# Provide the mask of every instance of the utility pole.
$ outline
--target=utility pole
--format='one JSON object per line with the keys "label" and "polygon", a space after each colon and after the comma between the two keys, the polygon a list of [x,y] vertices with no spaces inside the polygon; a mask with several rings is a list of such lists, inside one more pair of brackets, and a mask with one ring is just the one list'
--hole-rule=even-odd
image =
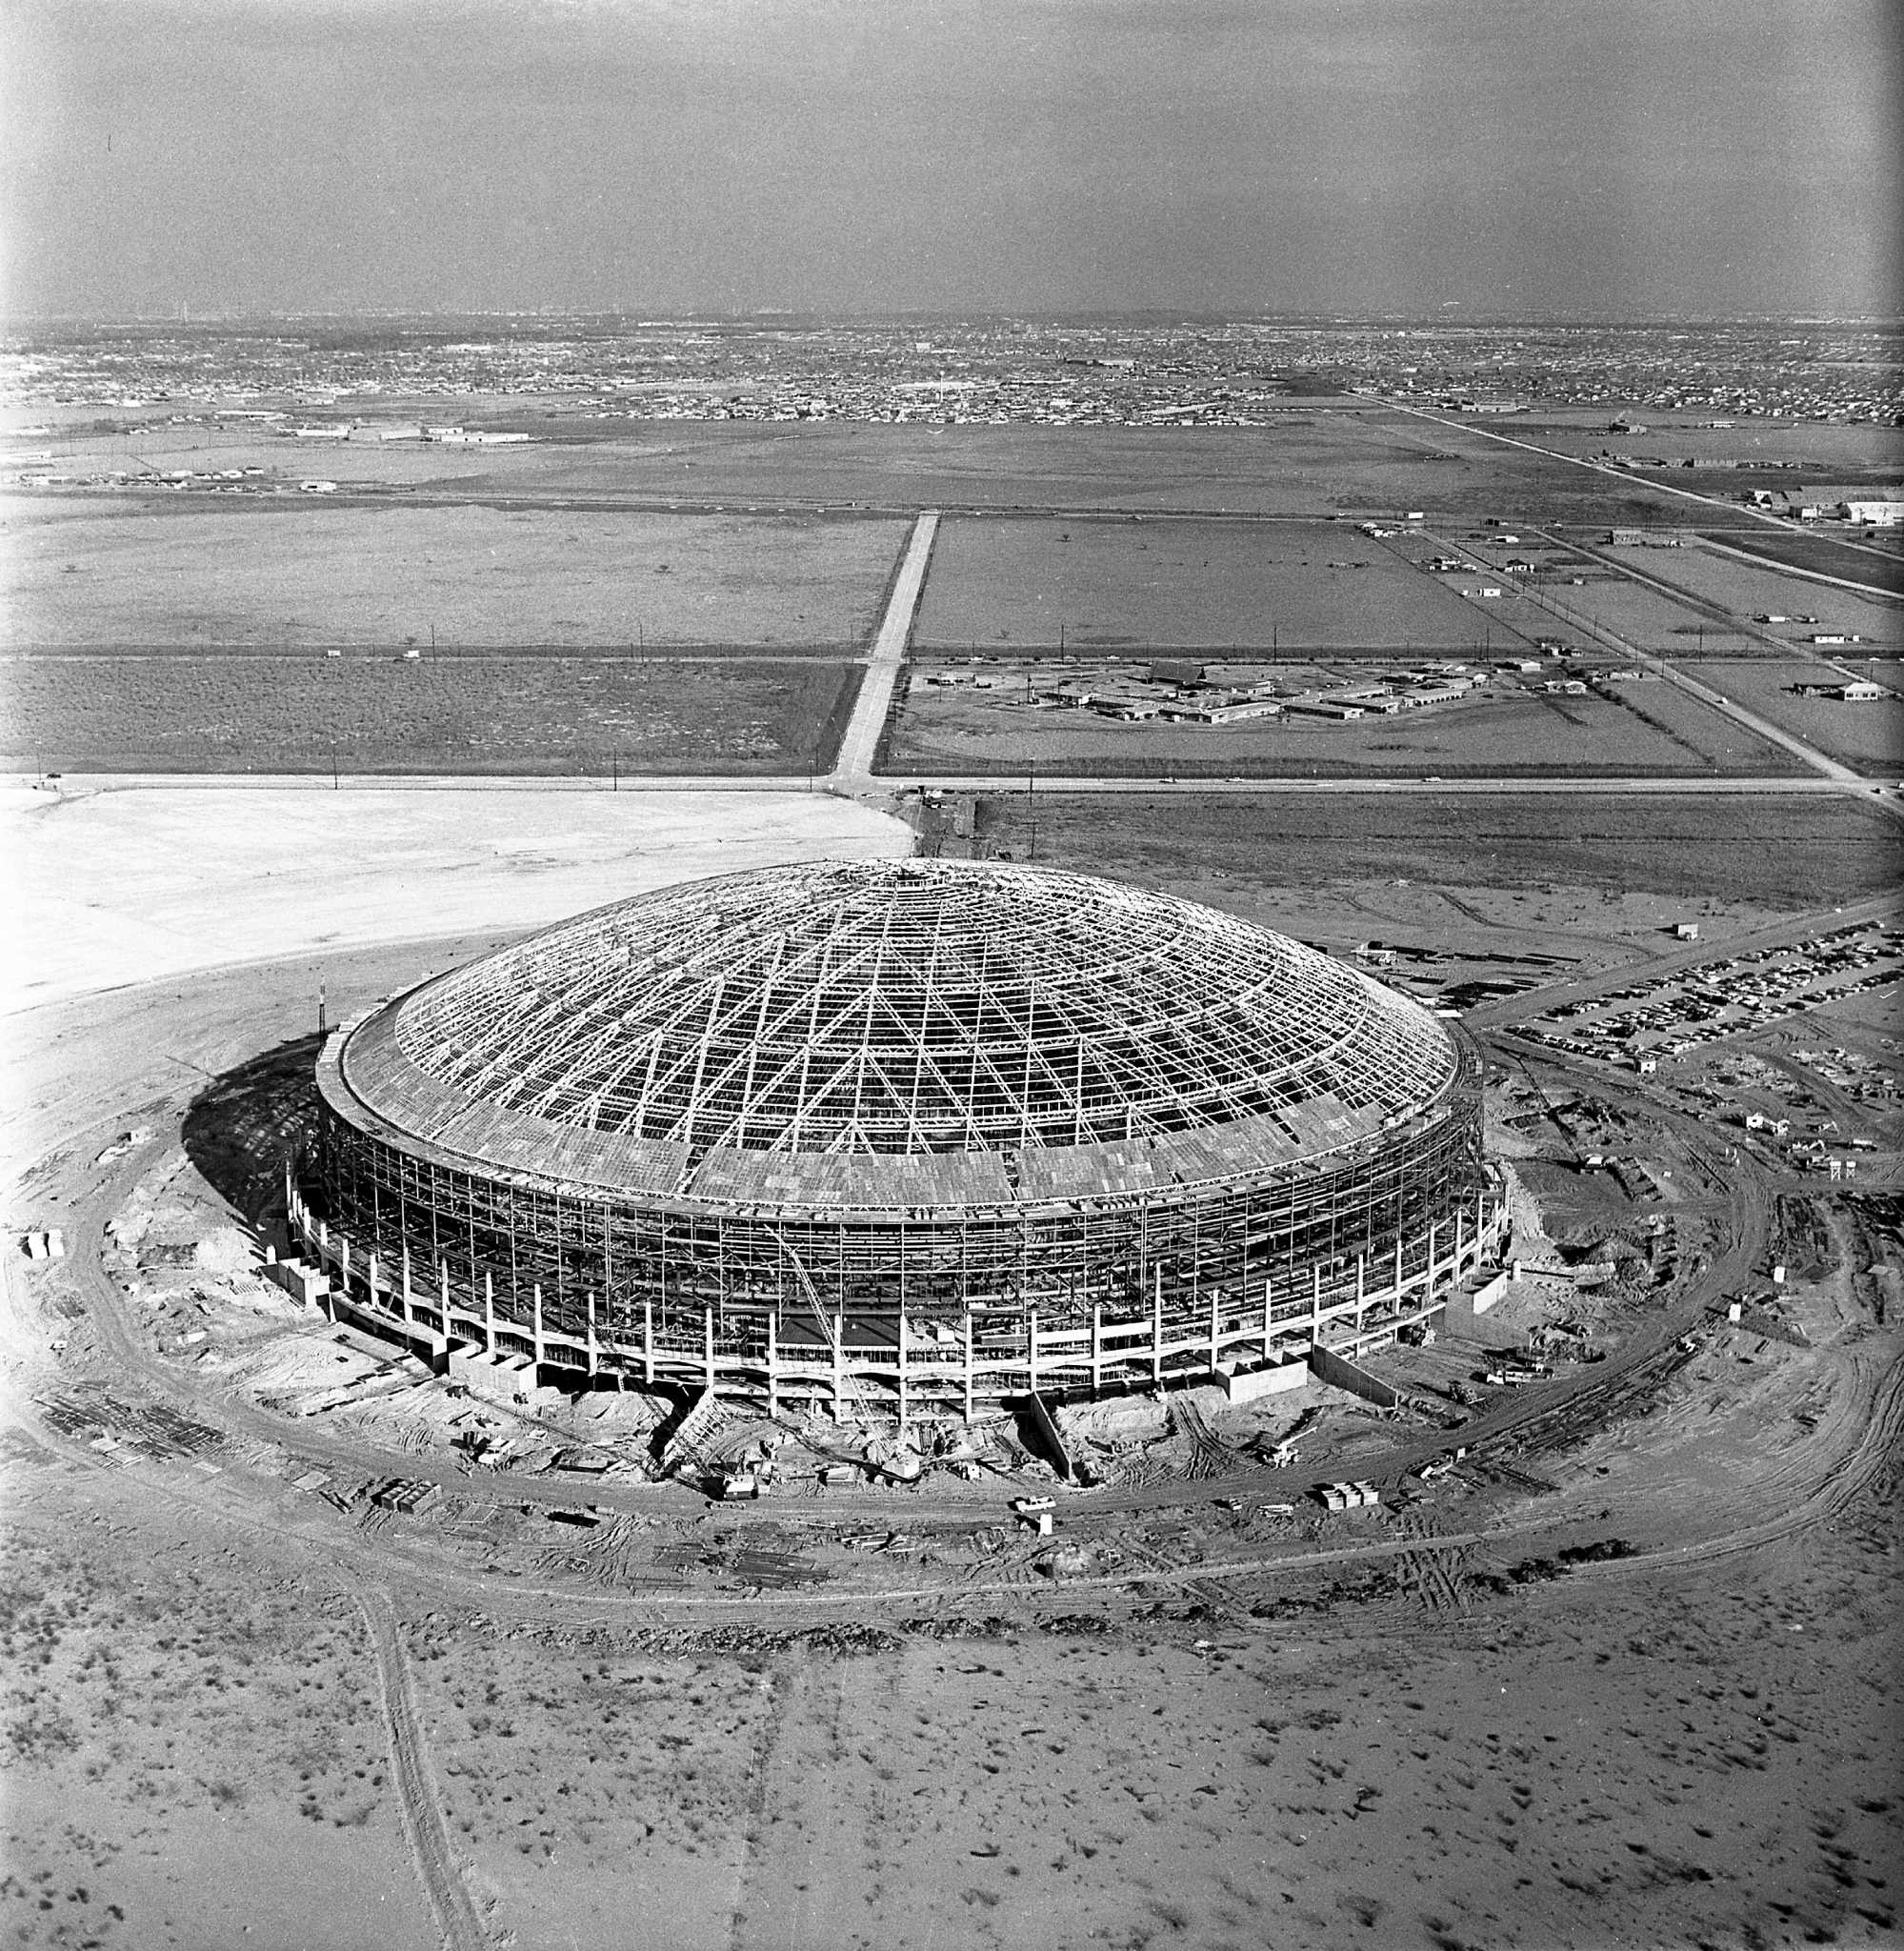
{"label": "utility pole", "polygon": [[619,754],[617,750],[612,755],[612,780],[611,791],[618,793],[619,775]]}
{"label": "utility pole", "polygon": [[317,1002],[317,1029],[320,1041],[328,1035],[327,1010],[327,990],[324,982],[320,980]]}

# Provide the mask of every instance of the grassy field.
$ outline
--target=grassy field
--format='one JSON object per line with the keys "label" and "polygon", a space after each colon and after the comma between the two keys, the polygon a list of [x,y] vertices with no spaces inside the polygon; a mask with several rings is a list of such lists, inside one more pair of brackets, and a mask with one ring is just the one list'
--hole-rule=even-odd
{"label": "grassy field", "polygon": [[859,684],[859,667],[815,660],[658,662],[548,654],[417,660],[274,656],[36,657],[0,660],[0,746],[10,768],[77,772],[323,772],[497,774],[609,774],[617,763],[623,772],[798,774],[829,765]]}
{"label": "grassy field", "polygon": [[6,642],[60,647],[396,645],[415,641],[498,647],[658,642],[775,645],[863,641],[874,624],[906,530],[897,522],[511,509],[259,503],[240,508],[172,496],[155,509],[132,499],[8,502],[1,511]]}
{"label": "grassy field", "polygon": [[[1851,799],[1631,798],[1498,794],[1491,798],[1410,796],[1135,795],[1109,797],[1039,791],[1034,801],[1037,861],[1171,888],[1192,878],[1325,890],[1340,882],[1373,879],[1530,890],[1560,885],[1802,909],[1862,898],[1894,887],[1904,856],[1896,823]],[[978,824],[987,843],[1025,858],[1032,837],[1026,794],[984,800]]]}
{"label": "grassy field", "polygon": [[999,647],[1059,642],[1100,647],[1337,647],[1471,649],[1481,641],[1482,620],[1463,599],[1347,525],[1144,521],[967,520],[943,523],[913,636],[918,645]]}
{"label": "grassy field", "polygon": [[1778,775],[1800,770],[1791,755],[1664,682],[1620,685],[1616,697],[1550,695],[1504,683],[1459,704],[1345,722],[1263,719],[1218,727],[1115,721],[1084,710],[1030,711],[1003,700],[1016,694],[919,689],[903,697],[889,723],[881,766],[892,772],[952,774],[1036,770],[1046,774],[1270,777],[1461,776]]}
{"label": "grassy field", "polygon": [[[1706,602],[1720,606],[1743,623],[1759,613],[1789,616],[1816,615],[1817,625],[1784,624],[1759,626],[1770,634],[1794,641],[1814,629],[1855,633],[1880,646],[1898,646],[1900,614],[1896,605],[1782,573],[1769,564],[1762,567],[1703,547],[1694,546],[1673,551],[1647,551],[1635,560],[1634,567]],[[1708,624],[1705,634],[1706,654],[1734,655],[1724,645],[1731,640]],[[1678,654],[1693,653],[1681,634]],[[1757,654],[1751,647],[1739,654]]]}
{"label": "grassy field", "polygon": [[[1566,573],[1583,576],[1581,585],[1549,579],[1537,585],[1526,607],[1540,613],[1539,630],[1593,647],[1595,629],[1606,631],[1625,643],[1659,655],[1704,653],[1742,656],[1759,654],[1764,648],[1759,639],[1710,613],[1707,609],[1634,581],[1613,566],[1584,558],[1557,559],[1554,567]],[[1670,576],[1682,551],[1636,549],[1618,552],[1639,574]],[[1530,616],[1522,628],[1533,627]]]}
{"label": "grassy field", "polygon": [[[1509,448],[1367,403],[1300,401],[1264,426],[1230,428],[883,425],[549,420],[537,444],[510,449],[307,444],[215,427],[159,425],[131,434],[62,432],[53,443],[63,472],[112,467],[264,466],[284,480],[320,473],[349,483],[387,483],[403,493],[442,496],[620,497],[739,508],[776,501],[895,509],[1216,511],[1324,516],[1343,507],[1377,511],[1408,508],[1598,521],[1664,519],[1677,504],[1637,480],[1628,487],[1555,459]],[[521,403],[471,398],[458,401],[452,416],[475,424],[520,415]]]}
{"label": "grassy field", "polygon": [[[1778,531],[1761,523],[1724,533],[1706,531],[1715,539],[1752,554],[1764,556],[1768,561],[1862,583],[1904,595],[1904,560],[1889,550],[1883,554],[1847,545],[1826,533]],[[1851,595],[1850,592],[1834,593],[1820,587],[1821,596]]]}
{"label": "grassy field", "polygon": [[[1859,770],[1895,774],[1904,764],[1904,701],[1897,697],[1853,703],[1795,694],[1794,685],[1835,680],[1838,674],[1807,658],[1787,661],[1708,660],[1697,665],[1697,678],[1747,709],[1791,732],[1825,753]],[[1904,667],[1896,660],[1868,663],[1856,656],[1845,668],[1888,686],[1904,686]]]}

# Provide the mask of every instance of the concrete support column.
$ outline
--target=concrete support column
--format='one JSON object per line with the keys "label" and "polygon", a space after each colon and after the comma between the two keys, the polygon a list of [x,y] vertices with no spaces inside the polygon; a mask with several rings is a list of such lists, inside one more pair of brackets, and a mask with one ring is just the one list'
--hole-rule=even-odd
{"label": "concrete support column", "polygon": [[[486,1271],[483,1277],[486,1351],[492,1356],[497,1350],[496,1329],[492,1273]],[[450,1332],[447,1317],[444,1325],[446,1335]]]}
{"label": "concrete support column", "polygon": [[438,1329],[446,1339],[449,1334],[450,1318],[451,1290],[447,1260],[439,1260],[439,1307]]}
{"label": "concrete support column", "polygon": [[1091,1360],[1091,1384],[1093,1399],[1100,1393],[1102,1371],[1102,1303],[1093,1303],[1092,1318]]}
{"label": "concrete support column", "polygon": [[1039,1385],[1038,1354],[1038,1318],[1036,1309],[1032,1309],[1028,1315],[1028,1365],[1029,1388],[1033,1393],[1037,1392]]}
{"label": "concrete support column", "polygon": [[596,1320],[596,1297],[593,1289],[587,1291],[587,1366],[589,1375],[593,1378],[598,1368],[598,1349]]}
{"label": "concrete support column", "polygon": [[543,1297],[541,1285],[537,1282],[532,1289],[533,1315],[532,1350],[533,1359],[539,1370],[545,1356],[543,1315]]}
{"label": "concrete support column", "polygon": [[714,1333],[712,1308],[704,1306],[704,1375],[705,1386],[711,1391],[715,1385]]}
{"label": "concrete support column", "polygon": [[833,1416],[836,1425],[843,1420],[842,1412],[845,1394],[845,1365],[844,1315],[842,1311],[834,1315],[832,1398]]}
{"label": "concrete support column", "polygon": [[655,1377],[653,1351],[653,1324],[651,1301],[645,1300],[643,1304],[644,1317],[643,1358],[644,1361],[644,1380],[646,1385],[651,1389]]}
{"label": "concrete support column", "polygon": [[1220,1348],[1220,1310],[1218,1301],[1213,1297],[1210,1307],[1209,1332],[1210,1336],[1210,1367],[1213,1374],[1217,1373]]}
{"label": "concrete support column", "polygon": [[1273,1283],[1266,1278],[1264,1286],[1262,1317],[1262,1359],[1266,1365],[1273,1359]]}
{"label": "concrete support column", "polygon": [[1366,1256],[1358,1254],[1356,1257],[1355,1270],[1356,1288],[1355,1293],[1355,1314],[1356,1333],[1360,1334],[1363,1327],[1366,1303]]}
{"label": "concrete support column", "polygon": [[401,1273],[401,1305],[403,1321],[408,1325],[411,1318],[412,1297],[412,1284],[411,1257],[407,1244],[403,1251]]}
{"label": "concrete support column", "polygon": [[1160,1386],[1163,1373],[1163,1306],[1161,1267],[1154,1269],[1153,1290],[1152,1359],[1153,1385]]}
{"label": "concrete support column", "polygon": [[767,1339],[767,1371],[768,1413],[771,1418],[778,1416],[779,1410],[778,1375],[779,1364],[778,1344],[778,1310],[771,1310],[768,1317]]}
{"label": "concrete support column", "polygon": [[347,1235],[339,1234],[340,1290],[346,1298],[350,1298],[351,1258],[351,1243]]}
{"label": "concrete support column", "polygon": [[367,1269],[367,1296],[372,1307],[380,1305],[378,1298],[379,1267],[378,1257],[373,1251],[369,1257]]}
{"label": "concrete support column", "polygon": [[1320,1345],[1322,1333],[1322,1282],[1320,1266],[1313,1266],[1311,1337],[1313,1345]]}
{"label": "concrete support column", "polygon": [[964,1395],[965,1416],[968,1424],[972,1420],[974,1412],[973,1373],[974,1352],[972,1319],[969,1307],[964,1315]]}
{"label": "concrete support column", "polygon": [[897,1349],[898,1427],[901,1437],[905,1434],[908,1422],[908,1335],[907,1322],[902,1309],[897,1317]]}

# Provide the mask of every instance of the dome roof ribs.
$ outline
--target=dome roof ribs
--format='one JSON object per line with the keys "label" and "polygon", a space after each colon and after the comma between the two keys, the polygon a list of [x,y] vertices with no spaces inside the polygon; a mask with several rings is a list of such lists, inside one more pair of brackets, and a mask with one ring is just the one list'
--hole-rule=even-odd
{"label": "dome roof ribs", "polygon": [[1449,1034],[1418,1006],[1333,958],[1233,916],[1135,888],[998,862],[817,862],[662,890],[574,919],[429,983],[394,1004],[379,1096],[411,1076],[418,1105],[461,1101],[476,1114],[506,1114],[513,1149],[546,1127],[553,1157],[574,1135],[611,1145],[682,1147],[739,1185],[746,1155],[775,1183],[795,1183],[799,1155],[853,1159],[990,1154],[998,1159],[1130,1146],[1128,1166],[1106,1165],[1108,1188],[1129,1174],[1206,1176],[1245,1128],[1289,1162],[1348,1144],[1439,1101],[1457,1069]]}

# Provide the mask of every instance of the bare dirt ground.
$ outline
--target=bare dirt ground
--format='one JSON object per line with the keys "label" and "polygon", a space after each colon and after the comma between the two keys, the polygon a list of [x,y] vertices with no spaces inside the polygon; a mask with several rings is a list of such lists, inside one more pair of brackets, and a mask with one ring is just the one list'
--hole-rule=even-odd
{"label": "bare dirt ground", "polygon": [[[340,1010],[523,926],[510,875],[469,846],[471,891],[431,945],[369,937],[423,933],[409,862],[353,827],[337,837],[372,863],[367,889],[339,861],[286,903],[242,875],[230,924],[251,966],[159,961],[167,981],[90,994],[77,954],[17,1078],[8,1219],[67,1227],[68,1260],[5,1259],[0,1457],[7,1497],[5,1925],[24,1944],[773,1945],[1664,1947],[1894,1942],[1900,1847],[1894,1758],[1899,1327],[1881,1281],[1828,1197],[1785,1305],[1810,1347],[1700,1325],[1708,1300],[1794,1250],[1770,1153],[1727,1166],[1724,1141],[1661,1092],[1616,1100],[1642,1149],[1677,1166],[1674,1196],[1603,1199],[1553,1166],[1544,1237],[1563,1245],[1610,1225],[1641,1240],[1663,1216],[1684,1254],[1593,1316],[1608,1361],[1476,1409],[1477,1463],[1426,1487],[1400,1473],[1451,1440],[1315,1391],[1317,1456],[1294,1474],[1244,1464],[1189,1482],[1168,1441],[1118,1489],[1065,1493],[1059,1531],[1093,1568],[1049,1574],[1003,1510],[1011,1485],[813,1497],[732,1513],[638,1476],[604,1487],[461,1465],[421,1413],[288,1416],[245,1378],[325,1337],[248,1271],[271,1139],[221,1080],[309,1029],[311,972],[324,968]],[[1304,899],[1409,926],[1430,948],[1547,952],[1642,959],[1691,870],[1682,852],[1518,830],[1496,809],[1501,884],[1412,890],[1366,868],[1321,897],[1295,886],[1249,833],[1249,899],[1293,927]],[[1774,912],[1798,868],[1740,840],[1700,865],[1712,928]],[[1375,1511],[1285,1518],[1264,1510],[1350,1465],[1393,1486]],[[446,1505],[417,1519],[374,1512],[344,1494],[380,1468],[447,1482]],[[588,875],[622,873],[593,827],[532,884],[568,909]],[[1531,1290],[1473,1332],[1518,1343],[1567,1312],[1562,1289]],[[748,1554],[773,1546],[825,1576],[789,1592],[751,1589]],[[135,840],[136,800],[120,810],[70,857],[107,863]],[[1505,1106],[1536,1163],[1553,1119],[1525,1079]],[[70,916],[128,900],[137,873],[75,883]],[[1458,1354],[1395,1351],[1413,1389],[1453,1377]],[[1455,841],[1406,808],[1414,866]],[[1097,864],[1135,858],[1109,830]],[[1550,1102],[1573,1074],[1541,1064]]]}

